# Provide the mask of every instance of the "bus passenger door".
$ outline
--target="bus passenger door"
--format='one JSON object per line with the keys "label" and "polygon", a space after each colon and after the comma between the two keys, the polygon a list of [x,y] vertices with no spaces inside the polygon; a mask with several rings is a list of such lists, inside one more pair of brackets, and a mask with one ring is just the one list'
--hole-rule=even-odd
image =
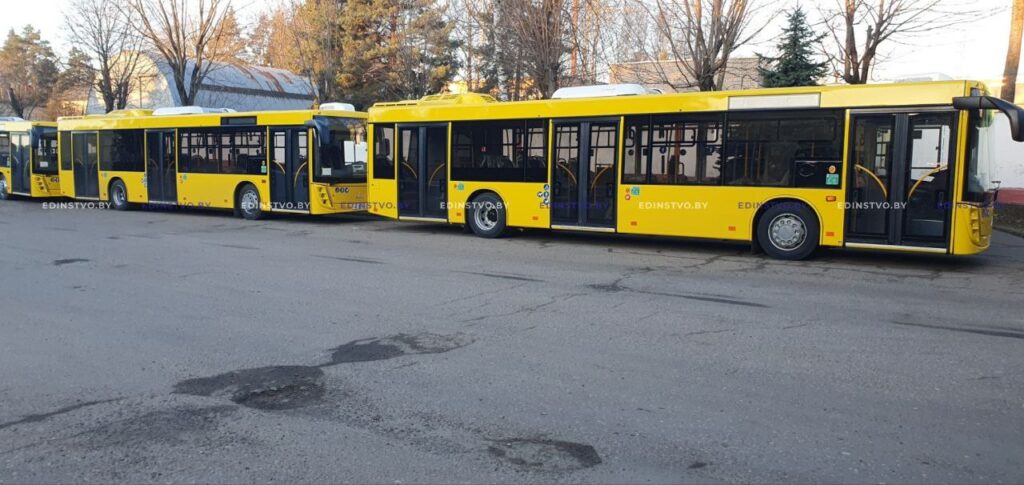
{"label": "bus passenger door", "polygon": [[73,155],[72,153],[75,191],[75,198],[90,198],[95,199],[99,197],[98,165],[98,142],[96,133],[73,133]]}
{"label": "bus passenger door", "polygon": [[308,212],[310,203],[309,192],[309,137],[307,128],[289,128],[285,129],[271,129],[271,136],[270,190],[272,210]]}
{"label": "bus passenger door", "polygon": [[146,135],[147,139],[147,177],[148,199],[150,203],[168,203],[173,204],[177,203],[177,178],[174,136],[174,131],[148,131]]}
{"label": "bus passenger door", "polygon": [[851,117],[851,148],[847,188],[846,244],[850,246],[867,245],[902,246],[934,249],[938,252],[945,252],[948,246],[952,209],[952,183],[955,158],[956,113],[948,110],[909,113],[855,114]]}
{"label": "bus passenger door", "polygon": [[400,126],[398,137],[398,198],[400,218],[422,218],[447,220],[446,193],[448,178],[447,166],[448,152],[448,125],[427,125],[425,126]]}
{"label": "bus passenger door", "polygon": [[58,132],[59,164],[59,175],[60,191],[62,196],[75,198],[74,189],[73,161],[72,148],[72,137],[70,133],[65,131]]}
{"label": "bus passenger door", "polygon": [[10,137],[11,151],[10,163],[11,171],[11,192],[22,195],[31,195],[31,164],[30,160],[31,144],[28,134],[16,133],[11,133]]}
{"label": "bus passenger door", "polygon": [[618,121],[609,120],[554,123],[554,161],[552,165],[551,226],[571,226],[575,228],[613,229],[615,225],[615,206],[618,141]]}

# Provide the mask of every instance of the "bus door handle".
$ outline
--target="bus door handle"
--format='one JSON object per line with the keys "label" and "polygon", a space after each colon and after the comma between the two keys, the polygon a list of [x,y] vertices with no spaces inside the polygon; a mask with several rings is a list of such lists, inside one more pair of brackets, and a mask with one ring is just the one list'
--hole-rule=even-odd
{"label": "bus door handle", "polygon": [[946,191],[937,191],[935,197],[935,201],[934,201],[936,208],[941,208],[945,205],[946,201]]}
{"label": "bus door handle", "polygon": [[607,183],[606,186],[605,196],[609,198],[613,197],[614,195],[614,188],[612,183]]}
{"label": "bus door handle", "polygon": [[561,191],[561,183],[557,181],[553,183],[552,190],[553,195],[556,196],[560,195]]}

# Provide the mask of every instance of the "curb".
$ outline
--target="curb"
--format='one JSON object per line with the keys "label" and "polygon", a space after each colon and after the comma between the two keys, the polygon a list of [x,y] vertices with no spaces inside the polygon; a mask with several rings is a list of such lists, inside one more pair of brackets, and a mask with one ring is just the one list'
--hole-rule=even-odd
{"label": "curb", "polygon": [[1019,237],[1024,238],[1024,230],[1015,229],[1010,227],[1004,226],[995,225],[992,227],[996,230],[1012,235]]}

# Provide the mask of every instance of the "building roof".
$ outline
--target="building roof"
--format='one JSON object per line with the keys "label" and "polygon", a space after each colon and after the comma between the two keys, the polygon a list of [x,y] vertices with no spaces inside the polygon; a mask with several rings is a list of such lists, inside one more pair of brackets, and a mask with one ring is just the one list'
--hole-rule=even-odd
{"label": "building roof", "polygon": [[[283,69],[245,65],[240,63],[212,62],[193,104],[201,106],[230,108],[239,111],[291,110],[311,108],[316,98],[316,90],[307,78]],[[146,54],[140,60],[140,65],[129,100],[127,108],[148,109],[183,105],[175,86],[174,76],[167,62],[157,55]],[[91,93],[87,114],[103,114],[105,110],[95,93]],[[194,64],[191,60],[186,71],[190,77]]]}
{"label": "building roof", "polygon": [[[699,89],[685,76],[686,69],[682,60],[671,59],[667,60],[629,62],[610,65],[610,83],[633,83],[660,90],[665,93],[695,91]],[[760,87],[760,79],[757,69],[760,61],[755,57],[735,57],[730,59],[726,67],[722,90],[739,90],[756,88]]]}
{"label": "building roof", "polygon": [[[304,102],[304,107],[310,107],[316,96],[314,88],[307,78],[283,69],[245,65],[236,63],[212,62],[211,67],[201,86],[201,91],[228,93],[240,97],[253,97]],[[167,63],[157,59],[156,65],[168,82],[168,86],[172,86],[173,75]],[[194,63],[189,61],[187,72],[191,73]],[[233,106],[226,106],[236,109],[242,110]]]}

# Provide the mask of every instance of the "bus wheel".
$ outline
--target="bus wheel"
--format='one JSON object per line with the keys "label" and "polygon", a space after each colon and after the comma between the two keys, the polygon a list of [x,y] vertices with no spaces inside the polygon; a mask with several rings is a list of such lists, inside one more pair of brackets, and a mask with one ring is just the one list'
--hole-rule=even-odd
{"label": "bus wheel", "polygon": [[113,209],[121,211],[128,210],[129,206],[126,187],[121,180],[115,180],[111,185],[109,191],[109,201]]}
{"label": "bus wheel", "polygon": [[777,259],[792,260],[799,260],[806,259],[817,249],[819,242],[819,223],[816,216],[811,209],[804,204],[795,202],[783,202],[774,204],[767,209],[759,218],[757,226],[757,233],[758,241],[763,250],[770,256]]}
{"label": "bus wheel", "polygon": [[490,193],[485,193],[474,198],[470,204],[470,209],[467,213],[467,222],[473,233],[480,237],[489,238],[501,237],[506,232],[506,212],[504,203],[497,195]]}
{"label": "bus wheel", "polygon": [[258,220],[263,216],[260,197],[258,190],[253,186],[247,183],[238,193],[238,197],[236,203],[236,211],[244,218],[248,220]]}
{"label": "bus wheel", "polygon": [[8,184],[6,178],[0,174],[0,200],[7,200],[11,197],[8,192]]}

